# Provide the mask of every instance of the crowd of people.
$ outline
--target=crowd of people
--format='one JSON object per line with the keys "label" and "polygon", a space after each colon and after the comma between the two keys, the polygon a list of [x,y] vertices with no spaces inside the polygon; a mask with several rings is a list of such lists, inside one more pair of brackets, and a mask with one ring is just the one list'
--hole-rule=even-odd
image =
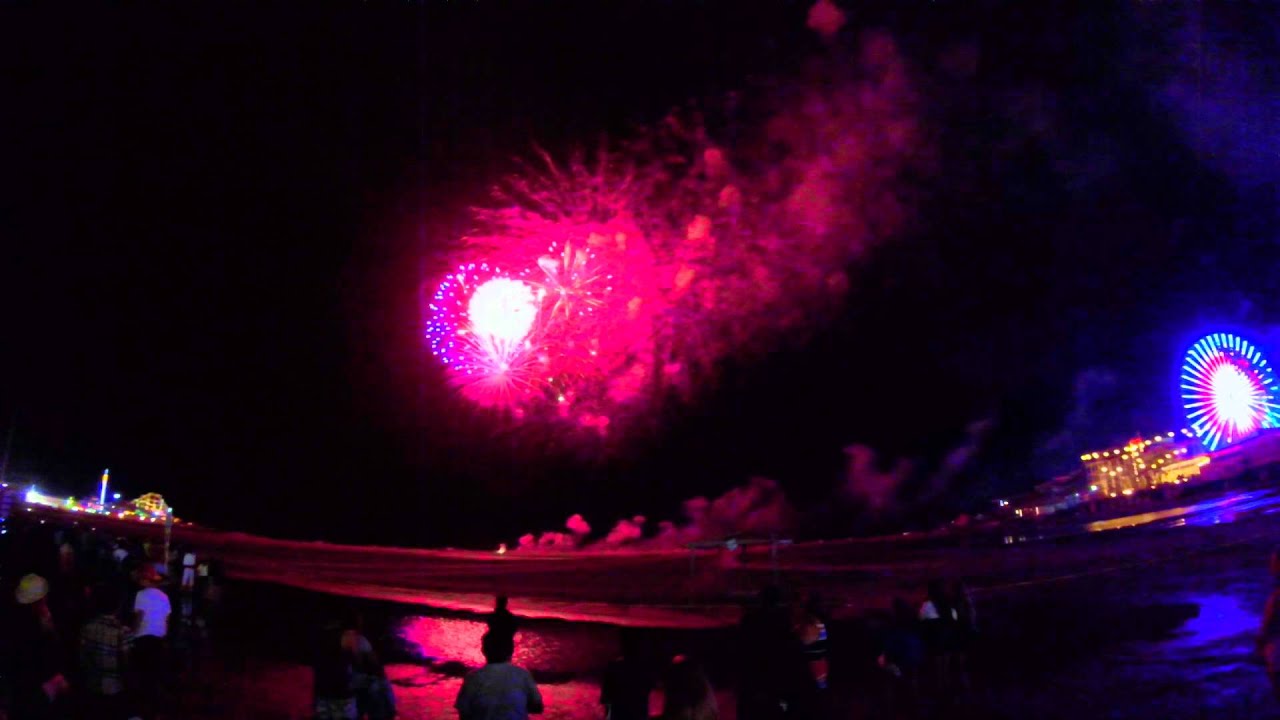
{"label": "crowd of people", "polygon": [[217,562],[198,558],[193,548],[167,549],[158,543],[137,542],[75,527],[29,524],[7,535],[0,560],[0,583],[8,599],[2,619],[4,638],[0,651],[0,718],[43,720],[155,718],[161,712],[179,673],[196,661],[198,646],[207,639],[218,615],[223,579]]}
{"label": "crowd of people", "polygon": [[[736,716],[743,720],[809,719],[839,716],[829,689],[830,662],[829,613],[817,595],[787,605],[780,591],[771,587],[761,592],[755,605],[743,617],[736,636]],[[919,604],[900,598],[894,600],[890,618],[878,634],[876,665],[883,696],[879,705],[884,717],[916,717],[926,701],[936,706],[956,700],[969,692],[969,655],[977,636],[977,612],[968,589],[959,581],[948,586],[935,581]],[[622,633],[622,656],[606,669],[602,682],[602,701],[611,720],[641,720],[649,717],[649,695],[656,684],[663,690],[663,719],[716,720],[719,714],[714,693],[697,663],[679,655],[667,665],[666,675],[656,683],[636,651],[633,634]]]}
{"label": "crowd of people", "polygon": [[961,582],[952,583],[949,587],[940,581],[929,584],[925,600],[917,607],[902,598],[894,599],[890,620],[883,637],[877,664],[886,674],[887,706],[897,715],[914,715],[922,700],[944,703],[965,696],[970,690],[970,658],[978,637],[978,615],[968,588]]}
{"label": "crowd of people", "polygon": [[[769,587],[744,616],[736,634],[736,716],[748,720],[773,720],[835,717],[836,703],[829,697],[830,649],[828,612],[817,595],[787,605],[778,589]],[[880,634],[877,666],[888,702],[885,717],[915,717],[921,699],[935,700],[958,697],[968,690],[968,652],[977,634],[977,614],[965,585],[933,583],[920,604],[895,599],[892,618]],[[624,629],[620,634],[621,654],[602,670],[599,701],[607,720],[649,720],[655,691],[660,692],[657,718],[664,720],[718,720],[721,716],[718,699],[702,663],[685,653],[657,660],[647,651],[640,632]],[[313,663],[314,717],[329,720],[378,720],[396,717],[394,691],[364,632],[358,613],[324,624]],[[544,700],[531,673],[513,663],[518,637],[518,619],[509,611],[507,598],[500,596],[486,619],[487,627],[480,644],[485,664],[467,674],[453,704],[461,720],[517,720],[544,712]]]}
{"label": "crowd of people", "polygon": [[[181,673],[192,670],[213,643],[225,583],[219,564],[186,547],[171,549],[81,529],[30,524],[0,542],[0,580],[6,598],[0,661],[0,720],[148,719],[173,716]],[[753,720],[829,717],[834,705],[830,687],[832,643],[842,645],[839,631],[829,638],[830,613],[817,595],[789,602],[772,586],[763,590],[734,633],[736,667],[715,666],[732,674],[738,718]],[[916,717],[922,703],[946,702],[969,691],[969,656],[977,635],[977,614],[964,584],[934,582],[918,602],[897,598],[877,637],[877,655],[869,666],[880,677],[886,717]],[[608,720],[639,720],[651,718],[651,695],[660,690],[662,720],[717,720],[722,713],[704,665],[693,655],[655,656],[639,631],[623,630],[620,655],[602,671],[599,702]],[[312,651],[313,717],[323,720],[391,720],[397,716],[395,692],[358,612],[345,612],[320,625]],[[519,623],[499,596],[480,645],[486,664],[466,675],[454,703],[461,720],[523,718],[543,712],[543,699],[531,673],[513,664]],[[837,675],[847,669],[842,656]]]}

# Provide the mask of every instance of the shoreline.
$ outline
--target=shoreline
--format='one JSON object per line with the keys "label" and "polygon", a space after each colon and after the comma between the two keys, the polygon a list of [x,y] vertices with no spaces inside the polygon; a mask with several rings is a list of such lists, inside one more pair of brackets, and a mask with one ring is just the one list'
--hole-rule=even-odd
{"label": "shoreline", "polygon": [[[745,604],[759,588],[776,581],[795,592],[822,592],[839,617],[853,617],[887,608],[895,595],[915,595],[934,577],[964,577],[978,596],[1030,584],[1046,583],[1087,573],[1109,572],[1234,541],[1252,519],[1280,510],[1280,493],[1255,490],[1200,500],[1197,504],[1109,519],[1099,533],[1083,523],[1075,533],[1003,537],[1008,543],[994,541],[1005,531],[979,536],[818,541],[787,546],[775,566],[761,553],[729,557],[709,551],[530,553],[526,555],[398,548],[391,549],[275,540],[197,528],[174,528],[174,544],[193,544],[203,556],[221,559],[229,577],[240,581],[270,583],[333,596],[385,602],[409,608],[478,614],[489,611],[494,595],[509,595],[513,613],[526,618],[652,629],[714,629],[735,626]],[[77,516],[70,519],[102,528],[101,532],[137,535],[138,528],[95,522],[96,518]],[[144,525],[142,535],[153,539],[162,528]]]}

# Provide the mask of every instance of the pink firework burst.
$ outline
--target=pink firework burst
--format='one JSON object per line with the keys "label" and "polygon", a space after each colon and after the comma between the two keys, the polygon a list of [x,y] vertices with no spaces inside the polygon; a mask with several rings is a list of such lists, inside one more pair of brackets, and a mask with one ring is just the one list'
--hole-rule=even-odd
{"label": "pink firework burst", "polygon": [[492,262],[531,268],[528,282],[542,291],[538,341],[545,359],[539,381],[546,384],[544,413],[571,421],[602,434],[621,405],[641,400],[652,365],[653,315],[660,303],[659,284],[649,235],[635,219],[650,215],[633,166],[602,153],[594,167],[576,160],[561,168],[545,154],[546,170],[529,172],[510,179],[499,197],[502,207],[479,211],[480,230],[467,239],[471,251]]}
{"label": "pink firework burst", "polygon": [[539,311],[543,292],[524,280],[483,262],[463,264],[442,281],[427,306],[429,313],[426,331],[432,351],[446,366],[467,395],[484,406],[513,406],[539,391],[540,365],[544,360],[537,350]]}
{"label": "pink firework burst", "polygon": [[[478,285],[496,276],[445,281],[433,304],[429,329],[433,350],[481,403],[514,405],[519,416],[567,421],[603,434],[658,416],[651,410],[671,400],[689,400],[715,383],[718,367],[725,359],[747,360],[776,350],[780,342],[803,341],[810,330],[828,320],[849,289],[848,269],[905,226],[914,195],[902,179],[929,169],[928,139],[917,124],[917,104],[909,73],[890,38],[875,35],[866,41],[855,73],[837,55],[797,82],[778,83],[747,108],[735,99],[676,111],[627,143],[557,162],[547,153],[498,185],[493,204],[476,210],[476,230],[465,238],[465,257],[521,272],[493,288],[495,308],[470,314],[466,305]],[[716,139],[714,128],[735,129]]]}

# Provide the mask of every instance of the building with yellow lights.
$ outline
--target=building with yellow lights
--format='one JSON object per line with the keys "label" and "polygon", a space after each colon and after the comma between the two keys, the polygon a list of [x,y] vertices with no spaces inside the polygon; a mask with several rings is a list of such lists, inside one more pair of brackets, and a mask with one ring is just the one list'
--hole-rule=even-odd
{"label": "building with yellow lights", "polygon": [[137,510],[154,515],[163,516],[168,512],[168,507],[163,497],[157,493],[146,493],[132,502]]}
{"label": "building with yellow lights", "polygon": [[1105,497],[1115,497],[1170,484],[1182,483],[1199,474],[1200,468],[1210,461],[1197,438],[1187,429],[1180,432],[1171,432],[1146,438],[1134,438],[1122,446],[1094,451],[1080,456],[1086,472],[1089,490]]}

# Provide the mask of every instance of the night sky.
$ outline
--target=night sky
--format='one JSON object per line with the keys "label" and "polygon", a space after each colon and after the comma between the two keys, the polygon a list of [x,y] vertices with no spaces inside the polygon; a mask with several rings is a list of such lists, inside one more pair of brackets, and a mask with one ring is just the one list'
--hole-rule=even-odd
{"label": "night sky", "polygon": [[0,425],[16,424],[10,469],[58,491],[88,494],[104,466],[126,494],[161,491],[180,514],[213,526],[312,539],[417,544],[487,544],[558,525],[577,511],[602,529],[621,516],[674,517],[683,498],[722,492],[755,474],[777,479],[798,507],[820,507],[842,481],[844,446],[865,443],[883,457],[936,467],[979,420],[991,426],[933,514],[968,508],[1059,473],[1091,446],[1178,426],[1173,381],[1181,353],[1200,330],[1237,329],[1280,354],[1276,284],[1276,20],[1264,4],[1193,10],[1142,2],[1082,11],[1077,3],[857,2],[835,43],[853,48],[866,30],[888,31],[910,64],[935,152],[932,168],[912,180],[918,196],[911,226],[850,268],[851,290],[838,318],[763,358],[725,363],[696,402],[666,409],[657,426],[606,457],[545,432],[504,430],[454,396],[422,339],[418,295],[491,187],[537,144],[562,155],[655,123],[675,106],[797,78],[808,59],[832,50],[804,25],[810,2],[465,2],[191,4],[177,10],[0,11],[0,179]]}

